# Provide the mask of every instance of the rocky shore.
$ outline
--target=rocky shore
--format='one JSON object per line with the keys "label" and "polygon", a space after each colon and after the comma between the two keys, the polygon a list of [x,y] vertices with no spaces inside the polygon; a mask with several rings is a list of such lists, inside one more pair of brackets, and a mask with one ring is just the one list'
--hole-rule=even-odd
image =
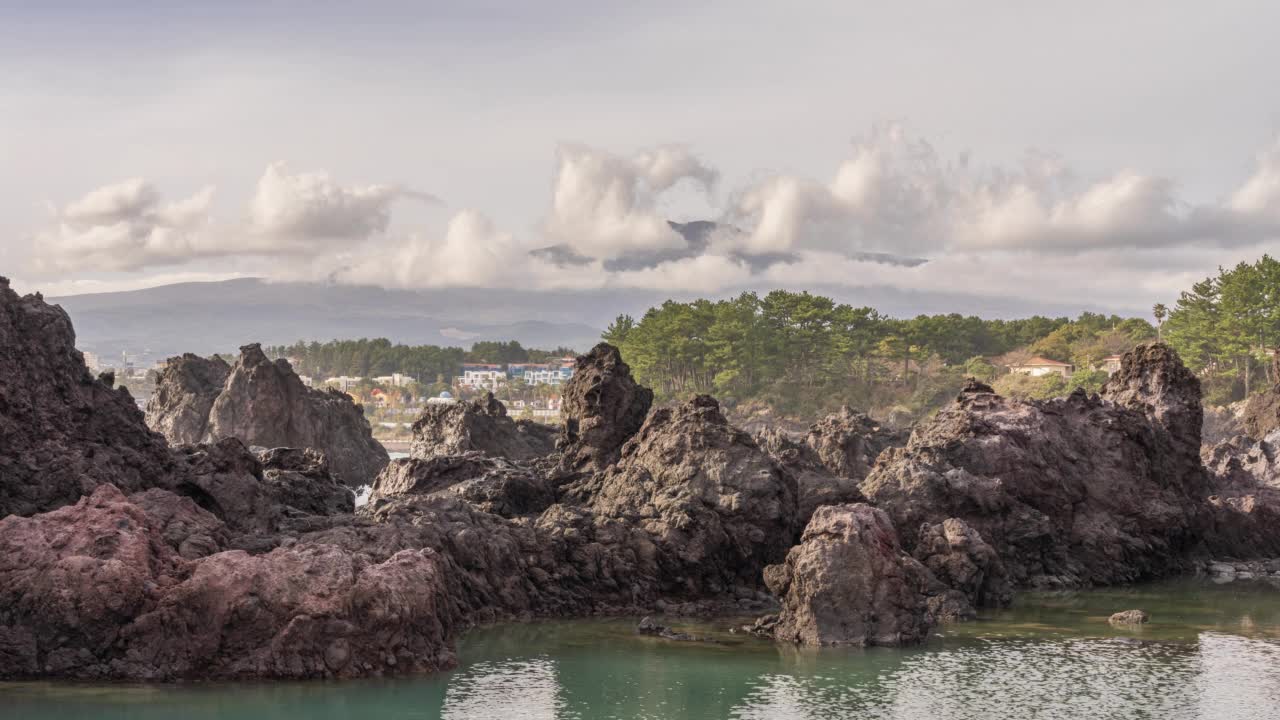
{"label": "rocky shore", "polygon": [[[1006,605],[1018,588],[1105,586],[1198,571],[1224,576],[1228,556],[1234,578],[1272,571],[1267,559],[1280,556],[1280,488],[1273,437],[1237,437],[1201,452],[1200,384],[1167,347],[1153,344],[1129,352],[1103,394],[1024,403],[972,382],[951,406],[904,437],[847,410],[820,421],[799,441],[765,431],[757,438],[733,426],[710,396],[657,407],[613,346],[601,345],[582,357],[565,394],[560,436],[512,420],[487,400],[431,410],[416,423],[410,457],[389,462],[369,450],[350,403],[301,387],[291,369],[247,344],[234,365],[187,356],[170,365],[144,419],[126,392],[85,370],[67,314],[36,296],[19,297],[0,281],[0,676],[88,679],[337,678],[428,672],[452,666],[454,641],[467,627],[499,620],[601,614],[758,613],[754,631],[787,643],[867,645],[918,642],[939,622],[963,621],[981,607]],[[373,476],[371,501],[355,510],[348,484]]]}

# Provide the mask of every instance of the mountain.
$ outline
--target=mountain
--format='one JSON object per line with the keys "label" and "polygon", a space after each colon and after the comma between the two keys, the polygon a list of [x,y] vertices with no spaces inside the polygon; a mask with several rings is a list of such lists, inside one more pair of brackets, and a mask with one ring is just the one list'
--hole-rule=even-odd
{"label": "mountain", "polygon": [[[284,344],[296,341],[384,337],[401,343],[467,346],[478,340],[517,340],[528,346],[547,348],[565,346],[585,351],[599,339],[600,330],[619,314],[639,315],[668,298],[685,302],[700,296],[724,299],[747,289],[768,292],[769,287],[739,288],[708,294],[612,288],[582,291],[462,288],[413,291],[317,283],[281,283],[255,279],[238,279],[219,282],[184,283],[126,292],[88,294],[49,298],[69,311],[77,333],[77,348],[95,352],[107,360],[127,351],[142,364],[185,352],[204,354],[234,351],[246,343]],[[897,290],[883,287],[798,286],[786,289],[806,290],[858,306],[868,305],[895,317],[954,312],[985,317],[1074,316],[1083,310],[1119,313],[1131,309],[1048,302],[1030,299]]]}
{"label": "mountain", "polygon": [[402,343],[468,346],[478,340],[517,340],[527,346],[549,348],[564,346],[585,350],[597,341],[606,315],[583,315],[578,298],[561,301],[540,292],[535,305],[520,291],[463,289],[419,292],[314,283],[275,283],[253,278],[203,283],[184,283],[128,292],[100,293],[50,298],[69,312],[77,333],[77,346],[111,359],[126,351],[145,362],[187,352],[205,355],[233,351],[245,343],[284,344],[296,341],[385,337]]}

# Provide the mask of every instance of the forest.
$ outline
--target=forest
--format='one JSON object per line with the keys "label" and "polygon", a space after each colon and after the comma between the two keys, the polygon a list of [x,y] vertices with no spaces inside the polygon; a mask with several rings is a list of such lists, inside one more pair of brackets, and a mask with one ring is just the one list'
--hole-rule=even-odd
{"label": "forest", "polygon": [[[1273,359],[1280,339],[1280,263],[1265,255],[1257,261],[1222,270],[1182,293],[1171,308],[1159,303],[1152,308],[1153,320],[1085,312],[1075,318],[1038,316],[1008,320],[951,314],[893,318],[868,307],[855,307],[812,293],[776,290],[763,295],[749,292],[725,300],[668,301],[639,317],[619,315],[601,337],[618,346],[640,382],[654,388],[659,400],[676,400],[699,393],[712,393],[730,406],[765,405],[783,414],[809,418],[845,403],[884,418],[911,422],[946,404],[970,375],[991,383],[1003,394],[1040,399],[1080,388],[1096,393],[1108,377],[1101,367],[1103,359],[1162,336],[1202,378],[1208,403],[1226,404],[1280,381]],[[318,377],[346,374],[367,377],[402,372],[429,386],[450,382],[465,362],[538,362],[575,354],[571,348],[531,349],[514,342],[476,342],[472,348],[400,345],[384,339],[317,341],[267,348],[272,357],[295,357],[300,373]],[[1071,377],[1012,374],[1007,368],[1034,356],[1073,364]]]}

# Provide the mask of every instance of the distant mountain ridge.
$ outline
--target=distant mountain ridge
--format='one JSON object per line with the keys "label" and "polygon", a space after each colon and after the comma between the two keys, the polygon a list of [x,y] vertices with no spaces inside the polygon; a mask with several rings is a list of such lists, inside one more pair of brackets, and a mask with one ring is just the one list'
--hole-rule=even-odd
{"label": "distant mountain ridge", "polygon": [[[234,352],[244,343],[289,344],[294,342],[385,337],[399,343],[469,347],[476,340],[516,340],[525,345],[549,349],[564,345],[584,352],[597,342],[601,331],[619,314],[639,315],[668,299],[727,298],[749,289],[765,293],[773,287],[731,287],[715,293],[677,292],[615,287],[586,290],[538,290],[514,288],[453,288],[410,291],[326,283],[276,282],[247,278],[215,282],[182,283],[126,292],[99,293],[48,298],[69,311],[77,334],[77,347],[114,360],[124,350],[150,361],[188,352],[206,355],[218,352]],[[1086,303],[1070,304],[1020,298],[903,290],[880,286],[856,287],[783,284],[787,290],[806,290],[857,306],[870,306],[895,317],[954,312],[985,317],[1074,316],[1083,310],[1102,312],[1142,312],[1131,308],[1102,307]]]}

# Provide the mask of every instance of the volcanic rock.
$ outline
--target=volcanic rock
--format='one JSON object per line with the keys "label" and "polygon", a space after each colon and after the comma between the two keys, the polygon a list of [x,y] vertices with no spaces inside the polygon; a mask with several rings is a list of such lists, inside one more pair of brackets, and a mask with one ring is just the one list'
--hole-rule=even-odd
{"label": "volcanic rock", "polygon": [[618,462],[604,471],[567,486],[561,500],[646,529],[659,549],[663,583],[674,593],[721,592],[738,584],[756,585],[763,566],[780,561],[796,537],[796,481],[770,458],[750,436],[728,424],[714,398],[699,395],[684,405],[655,409],[637,433],[622,448]]}
{"label": "volcanic rock", "polygon": [[931,598],[945,598],[953,604],[963,605],[963,597],[951,597],[924,565],[902,551],[888,514],[864,503],[819,507],[805,530],[800,544],[790,550],[784,563],[765,569],[766,583],[783,604],[780,614],[761,623],[777,640],[808,645],[900,645],[922,641],[937,619],[930,607],[942,607],[942,603],[931,604]]}
{"label": "volcanic rock", "polygon": [[370,483],[390,459],[385,449],[374,439],[361,407],[340,391],[307,388],[286,360],[269,361],[258,344],[243,345],[239,358],[229,370],[215,396],[209,399],[221,370],[216,360],[205,360],[189,355],[171,359],[159,378],[156,391],[148,405],[148,417],[154,429],[163,431],[172,443],[216,441],[236,437],[248,446],[310,448],[324,452],[334,477],[353,488]]}
{"label": "volcanic rock", "polygon": [[1262,439],[1273,432],[1280,429],[1280,384],[1262,393],[1256,394],[1247,399],[1242,415],[1242,423],[1245,433],[1255,439]]}
{"label": "volcanic rock", "polygon": [[210,412],[231,371],[231,366],[219,356],[205,358],[189,353],[170,359],[159,373],[155,390],[147,405],[147,426],[164,435],[171,444],[195,444],[203,441],[206,437]]}
{"label": "volcanic rock", "polygon": [[167,475],[172,465],[164,439],[147,429],[142,414],[127,390],[95,379],[86,368],[82,354],[75,349],[75,334],[67,314],[59,307],[46,304],[38,293],[21,297],[11,290],[7,279],[0,277],[0,515],[30,515],[72,503],[101,484],[112,484],[128,492],[150,488]]}
{"label": "volcanic rock", "polygon": [[996,396],[989,388],[971,387],[932,420],[917,427],[905,449],[890,450],[860,487],[904,532],[902,542],[913,550],[918,538],[905,530],[958,517],[995,549],[1015,585],[1045,587],[1124,583],[1163,575],[1184,568],[1186,555],[1198,542],[1211,489],[1198,455],[1200,432],[1199,383],[1165,346],[1142,346],[1125,355],[1103,398],[1080,393],[1048,401],[1019,401]]}
{"label": "volcanic rock", "polygon": [[400,494],[428,494],[446,492],[457,495],[484,511],[507,517],[539,513],[555,502],[554,493],[542,475],[502,459],[490,457],[480,452],[473,451],[456,455],[439,455],[427,459],[409,458],[393,460],[375,481],[369,499],[370,506]]}
{"label": "volcanic rock", "polygon": [[804,526],[816,508],[825,505],[853,503],[866,500],[858,487],[884,449],[904,445],[910,433],[886,430],[865,415],[843,407],[839,411],[811,425],[802,441],[795,440],[779,429],[767,428],[756,434],[756,441],[796,478],[798,492],[799,526]]}
{"label": "volcanic rock", "polygon": [[1280,430],[1276,430],[1261,441],[1240,435],[1204,451],[1204,461],[1212,476],[1213,494],[1208,499],[1210,515],[1205,533],[1205,546],[1211,556],[1239,558],[1280,555]]}
{"label": "volcanic rock", "polygon": [[563,387],[561,413],[563,428],[557,443],[564,453],[563,466],[571,472],[603,469],[615,460],[624,443],[642,427],[653,401],[652,390],[637,384],[617,348],[602,342],[577,360],[574,374]]}
{"label": "volcanic rock", "polygon": [[1121,626],[1133,626],[1147,623],[1150,618],[1149,613],[1140,609],[1133,609],[1115,613],[1108,618],[1108,622],[1112,625]]}
{"label": "volcanic rock", "polygon": [[528,461],[550,454],[555,448],[555,430],[550,426],[527,420],[513,420],[508,416],[504,405],[495,399],[492,393],[487,393],[475,402],[428,405],[412,428],[413,438],[410,448],[410,457],[421,459],[479,451],[493,457],[519,461]]}
{"label": "volcanic rock", "polygon": [[237,550],[186,561],[166,542],[155,518],[112,486],[103,484],[77,504],[29,518],[12,516],[0,521],[0,677],[36,676],[89,679],[312,678],[435,670],[453,664],[446,636],[452,620],[442,597],[447,590],[437,556],[429,550],[401,552],[379,563],[333,545],[296,545],[256,557]]}
{"label": "volcanic rock", "polygon": [[962,593],[973,607],[1006,607],[1012,602],[1013,589],[1002,562],[995,550],[983,540],[979,533],[957,518],[949,518],[940,524],[922,526],[914,554],[933,574],[943,584]]}

